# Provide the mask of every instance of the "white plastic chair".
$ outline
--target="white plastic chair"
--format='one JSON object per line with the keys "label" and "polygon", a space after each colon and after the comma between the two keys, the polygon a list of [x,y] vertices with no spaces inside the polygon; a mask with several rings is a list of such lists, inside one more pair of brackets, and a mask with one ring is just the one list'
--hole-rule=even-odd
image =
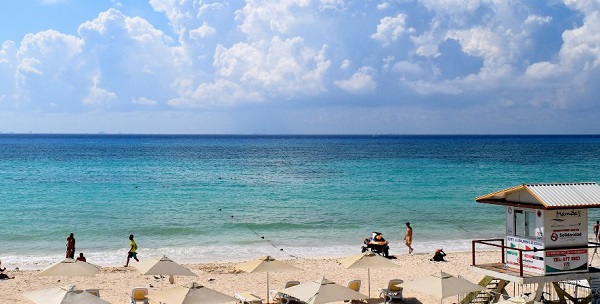
{"label": "white plastic chair", "polygon": [[137,287],[132,289],[131,298],[131,304],[143,303],[144,304],[149,304],[148,295],[148,289],[146,288],[141,287]]}
{"label": "white plastic chair", "polygon": [[388,282],[388,287],[386,288],[379,288],[378,291],[378,296],[384,298],[386,304],[396,300],[403,300],[403,287],[397,286],[399,284],[403,283],[403,280],[399,279],[393,279]]}
{"label": "white plastic chair", "polygon": [[85,292],[87,292],[97,297],[100,297],[100,290],[98,289],[85,289]]}
{"label": "white plastic chair", "polygon": [[[278,302],[280,304],[287,304],[291,302],[292,301],[299,301],[296,298],[291,296],[284,293],[273,290],[271,291],[273,300]],[[300,284],[300,282],[295,280],[286,282],[284,289],[285,288],[287,288],[295,286]]]}

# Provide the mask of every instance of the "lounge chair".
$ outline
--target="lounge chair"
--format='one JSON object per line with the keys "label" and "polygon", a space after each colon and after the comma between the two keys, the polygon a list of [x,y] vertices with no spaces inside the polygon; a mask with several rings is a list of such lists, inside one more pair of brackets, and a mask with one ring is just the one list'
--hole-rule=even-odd
{"label": "lounge chair", "polygon": [[[286,304],[295,302],[300,301],[296,298],[291,296],[284,293],[273,290],[271,291],[273,300],[280,304]],[[285,288],[287,288],[295,286],[300,284],[300,282],[298,281],[288,281],[285,285],[284,289]]]}
{"label": "lounge chair", "polygon": [[241,293],[237,293],[233,295],[237,300],[238,298],[238,303],[243,304],[261,304],[263,303],[263,299],[253,294],[245,292]]}
{"label": "lounge chair", "polygon": [[[360,292],[361,284],[361,280],[350,280],[352,281],[348,281],[347,286],[348,288],[353,290],[357,292]],[[360,303],[360,300],[352,300],[350,301],[343,301],[346,302],[355,302],[359,301]]]}
{"label": "lounge chair", "polygon": [[361,284],[361,280],[352,280],[347,283],[347,287],[357,292],[360,292]]}
{"label": "lounge chair", "polygon": [[97,297],[100,297],[100,290],[98,289],[85,289],[84,291],[89,293]]}
{"label": "lounge chair", "polygon": [[148,295],[148,289],[146,288],[140,287],[132,288],[131,299],[130,303],[133,304],[141,303],[145,304],[149,304]]}
{"label": "lounge chair", "polygon": [[393,279],[388,282],[388,287],[386,288],[379,288],[378,291],[378,296],[382,298],[384,298],[386,304],[392,302],[396,300],[400,300],[403,301],[403,287],[396,286],[399,284],[403,283],[403,280],[399,279]]}

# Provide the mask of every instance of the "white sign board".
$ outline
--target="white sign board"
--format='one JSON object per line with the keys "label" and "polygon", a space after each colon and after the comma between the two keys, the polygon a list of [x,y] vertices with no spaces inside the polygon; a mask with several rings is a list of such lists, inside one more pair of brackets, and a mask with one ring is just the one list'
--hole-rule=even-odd
{"label": "white sign board", "polygon": [[[544,251],[538,251],[536,252],[530,251],[528,252],[523,252],[522,256],[523,270],[527,272],[539,274],[545,274]],[[511,236],[507,236],[506,241],[508,247],[521,249],[524,250],[542,249],[545,247],[541,241]],[[510,267],[519,269],[521,263],[519,254],[519,250],[506,249],[506,262]]]}
{"label": "white sign board", "polygon": [[549,210],[545,211],[544,222],[545,230],[544,241],[546,248],[552,248],[570,246],[586,246],[587,244],[588,231],[587,226],[587,209],[563,209],[559,210]]}
{"label": "white sign board", "polygon": [[587,249],[569,249],[567,250],[546,250],[546,274],[552,274],[570,272],[588,271],[588,253]]}

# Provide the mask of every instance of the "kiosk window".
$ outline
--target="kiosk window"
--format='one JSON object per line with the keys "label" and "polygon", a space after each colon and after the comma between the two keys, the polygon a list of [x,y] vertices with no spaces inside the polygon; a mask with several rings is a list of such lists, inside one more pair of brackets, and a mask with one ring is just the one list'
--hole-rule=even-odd
{"label": "kiosk window", "polygon": [[514,214],[515,218],[515,227],[514,232],[515,230],[515,236],[528,237],[535,237],[535,219],[536,219],[534,211],[515,210]]}

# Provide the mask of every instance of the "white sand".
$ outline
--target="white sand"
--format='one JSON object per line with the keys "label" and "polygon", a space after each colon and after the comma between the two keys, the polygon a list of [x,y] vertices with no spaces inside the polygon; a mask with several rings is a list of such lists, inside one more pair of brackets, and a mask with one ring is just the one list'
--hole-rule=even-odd
{"label": "white sand", "polygon": [[[75,284],[78,289],[99,288],[102,298],[113,304],[127,304],[133,287],[148,287],[151,293],[193,281],[229,295],[239,292],[250,292],[266,298],[266,273],[244,273],[234,270],[236,263],[208,263],[206,264],[184,264],[198,276],[196,277],[176,277],[175,285],[169,284],[168,279],[158,280],[151,276],[143,276],[133,267],[104,267],[94,278],[36,277],[38,271],[13,271],[9,265],[4,265],[9,275],[15,275],[16,279],[0,281],[0,303],[32,303],[23,296],[25,292],[66,285]],[[398,255],[392,261],[401,267],[397,268],[371,270],[371,298],[377,298],[377,289],[386,287],[389,280],[398,278],[407,281],[429,275],[439,271],[462,276],[477,284],[483,275],[470,271],[471,252],[448,253],[447,262],[430,262],[431,254]],[[325,278],[344,285],[351,279],[362,279],[361,293],[368,294],[367,269],[346,270],[337,261],[340,257],[335,258],[309,259],[296,259],[285,261],[304,270],[300,272],[278,272],[269,274],[271,289],[281,289],[289,279],[304,282]],[[439,303],[439,299],[407,289],[403,292],[408,303]],[[499,252],[478,252],[477,263],[499,262]],[[457,296],[444,299],[444,303],[457,303]],[[368,303],[381,303],[380,299],[371,299]]]}

